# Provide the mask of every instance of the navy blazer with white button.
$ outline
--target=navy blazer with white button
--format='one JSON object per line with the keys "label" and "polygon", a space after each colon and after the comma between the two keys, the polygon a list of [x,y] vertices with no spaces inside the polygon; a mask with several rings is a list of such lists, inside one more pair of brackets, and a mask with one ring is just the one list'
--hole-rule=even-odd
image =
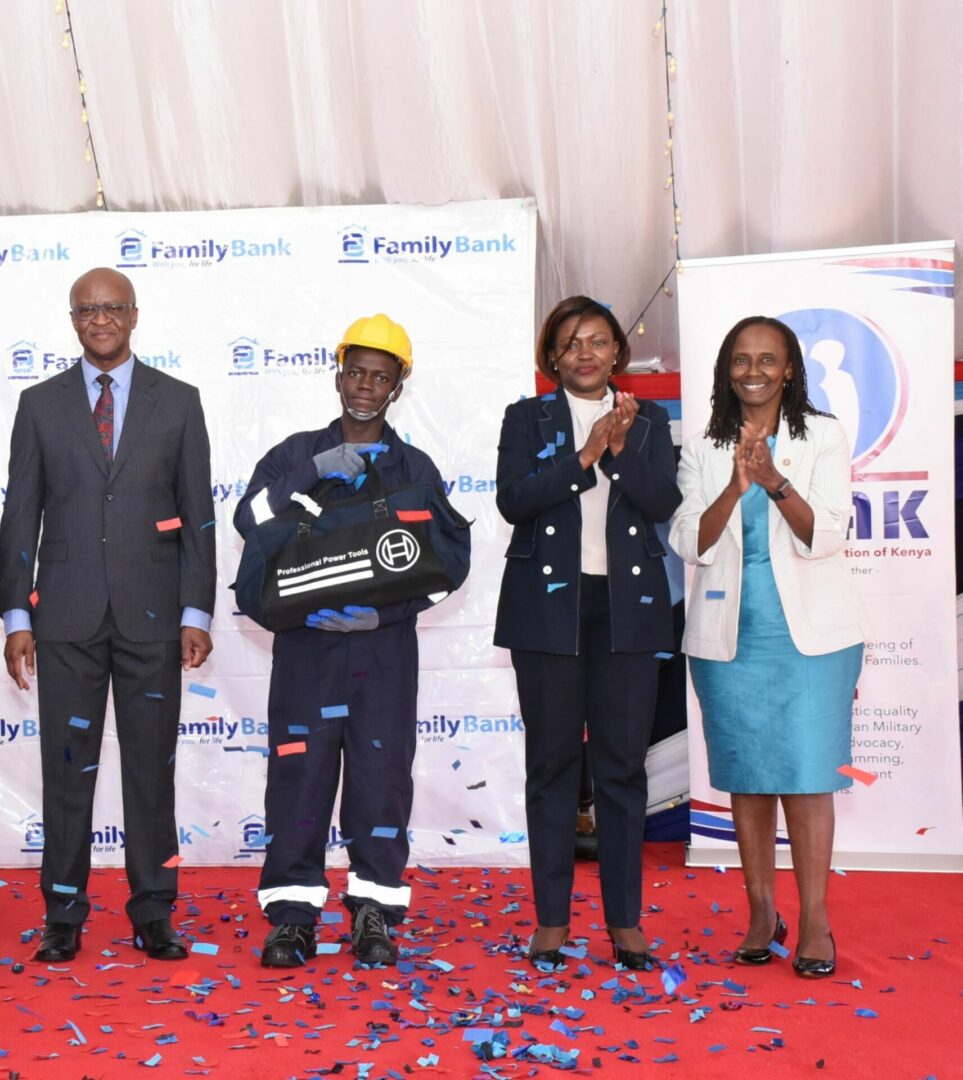
{"label": "navy blazer with white button", "polygon": [[[596,485],[595,467],[582,470],[574,442],[571,412],[563,390],[519,402],[506,408],[498,450],[496,506],[513,528],[498,606],[494,643],[501,647],[577,656],[581,538],[580,494]],[[639,410],[627,435],[625,449],[615,458],[607,450],[598,464],[611,483],[606,521],[606,541],[613,652],[671,651],[674,647],[669,592],[663,561],[665,553],[653,524],[666,521],[682,500],[676,482],[676,466],[666,410],[652,402],[639,399]]]}

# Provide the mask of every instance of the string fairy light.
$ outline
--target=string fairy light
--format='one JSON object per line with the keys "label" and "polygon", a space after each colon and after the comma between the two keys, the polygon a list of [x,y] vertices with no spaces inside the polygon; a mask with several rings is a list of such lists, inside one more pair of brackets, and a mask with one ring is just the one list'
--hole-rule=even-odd
{"label": "string fairy light", "polygon": [[84,149],[84,162],[94,165],[95,179],[95,200],[97,208],[108,209],[107,201],[92,134],[90,129],[87,96],[87,84],[79,64],[69,4],[69,0],[56,0],[54,15],[65,15],[67,21],[61,46],[66,50],[71,49],[75,66],[81,103],[80,119],[86,130]]}
{"label": "string fairy light", "polygon": [[678,74],[678,63],[669,46],[668,33],[668,0],[663,0],[660,15],[652,30],[653,37],[662,39],[664,58],[666,98],[666,120],[667,134],[663,152],[669,163],[669,172],[663,184],[664,191],[671,194],[674,230],[669,239],[674,252],[674,260],[630,326],[635,326],[637,335],[641,336],[645,333],[644,318],[650,307],[660,295],[671,297],[675,294],[668,283],[674,273],[677,277],[684,269],[680,248],[680,228],[682,224],[682,213],[677,201],[676,178],[674,160],[674,135],[675,117],[672,104],[671,81]]}

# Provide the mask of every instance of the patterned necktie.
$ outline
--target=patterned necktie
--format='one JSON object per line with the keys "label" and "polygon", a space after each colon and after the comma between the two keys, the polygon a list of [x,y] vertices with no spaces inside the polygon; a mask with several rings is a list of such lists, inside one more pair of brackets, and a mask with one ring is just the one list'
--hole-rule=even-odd
{"label": "patterned necktie", "polygon": [[110,386],[113,380],[110,375],[105,373],[98,375],[96,381],[102,385],[102,391],[93,409],[93,417],[99,437],[104,449],[108,465],[112,464],[113,454],[114,420],[114,404],[112,392]]}

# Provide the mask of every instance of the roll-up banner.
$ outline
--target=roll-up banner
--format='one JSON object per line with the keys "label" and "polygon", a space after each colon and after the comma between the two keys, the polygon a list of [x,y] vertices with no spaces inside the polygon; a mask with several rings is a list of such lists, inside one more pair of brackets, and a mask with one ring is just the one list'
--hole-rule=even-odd
{"label": "roll-up banner", "polygon": [[[963,849],[954,585],[953,318],[954,247],[946,242],[691,261],[679,277],[683,438],[702,432],[709,418],[713,365],[725,333],[741,318],[759,313],[780,318],[796,332],[803,351],[811,400],[818,409],[833,413],[845,426],[852,449],[853,503],[844,555],[872,627],[853,710],[852,764],[866,776],[836,796],[837,824],[833,865],[840,869],[963,870]],[[691,785],[690,862],[694,865],[738,865],[729,796],[710,787],[698,702],[690,683],[688,702]],[[789,866],[790,858],[784,821],[780,813],[776,863]]]}

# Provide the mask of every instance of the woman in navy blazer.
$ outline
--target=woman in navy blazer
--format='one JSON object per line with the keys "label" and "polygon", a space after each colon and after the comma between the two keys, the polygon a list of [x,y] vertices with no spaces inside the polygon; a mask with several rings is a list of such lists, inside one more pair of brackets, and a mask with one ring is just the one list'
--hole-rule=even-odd
{"label": "woman in navy blazer", "polygon": [[599,860],[605,918],[617,961],[631,968],[644,968],[653,962],[638,923],[641,906],[641,853],[647,798],[645,760],[652,728],[660,652],[673,649],[670,598],[655,522],[667,521],[680,501],[667,413],[661,407],[619,392],[608,380],[625,369],[630,356],[626,336],[605,306],[578,295],[559,303],[542,326],[536,350],[536,366],[559,387],[555,392],[509,405],[504,416],[498,452],[497,506],[513,529],[498,606],[494,644],[511,649],[526,737],[526,807],[537,924],[528,952],[533,963],[560,964],[569,922],[583,733],[587,724],[595,793]]}

